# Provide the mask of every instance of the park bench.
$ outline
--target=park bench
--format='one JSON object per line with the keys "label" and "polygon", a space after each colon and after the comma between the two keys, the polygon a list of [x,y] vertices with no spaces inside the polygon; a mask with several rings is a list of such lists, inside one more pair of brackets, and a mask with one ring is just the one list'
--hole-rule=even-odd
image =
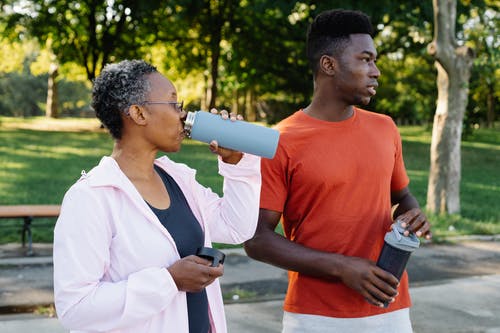
{"label": "park bench", "polygon": [[24,223],[21,230],[22,242],[22,246],[25,247],[26,235],[28,239],[28,246],[27,255],[33,255],[31,224],[34,218],[58,217],[60,212],[60,205],[0,205],[0,218],[6,219],[7,218],[13,219],[14,218],[23,218]]}

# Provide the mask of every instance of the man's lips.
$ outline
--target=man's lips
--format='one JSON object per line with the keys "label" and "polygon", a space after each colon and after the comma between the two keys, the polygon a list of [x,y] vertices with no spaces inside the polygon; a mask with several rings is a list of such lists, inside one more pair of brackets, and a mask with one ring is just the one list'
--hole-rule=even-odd
{"label": "man's lips", "polygon": [[378,86],[376,83],[375,85],[371,85],[367,86],[367,89],[371,96],[377,95],[376,94],[376,90]]}

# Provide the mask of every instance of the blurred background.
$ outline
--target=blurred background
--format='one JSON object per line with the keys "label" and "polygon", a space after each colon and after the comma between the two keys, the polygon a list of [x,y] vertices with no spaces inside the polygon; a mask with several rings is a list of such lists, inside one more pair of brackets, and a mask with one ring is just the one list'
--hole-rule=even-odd
{"label": "blurred background", "polygon": [[[188,110],[224,107],[244,115],[249,121],[263,121],[271,125],[309,103],[312,91],[312,76],[305,57],[305,39],[307,27],[315,15],[326,9],[337,8],[359,9],[369,14],[376,29],[375,43],[379,54],[377,64],[381,71],[380,86],[368,109],[391,115],[398,124],[428,124],[432,122],[436,106],[436,71],[433,58],[426,50],[433,37],[433,14],[432,1],[385,1],[328,1],[198,0],[158,1],[104,0],[69,1],[49,0],[1,1],[0,32],[0,116],[28,116],[47,115],[53,117],[94,116],[89,107],[89,92],[92,79],[98,75],[104,64],[128,58],[141,58],[155,65],[176,84],[180,96],[188,105]],[[456,41],[471,47],[476,52],[469,87],[469,99],[464,120],[465,136],[475,127],[492,127],[499,111],[500,86],[500,2],[492,0],[457,0]]]}
{"label": "blurred background", "polygon": [[[374,39],[378,53],[377,65],[381,71],[377,93],[366,108],[393,117],[401,132],[406,166],[411,180],[410,187],[422,206],[428,209],[436,238],[472,234],[500,235],[500,176],[500,129],[498,121],[500,106],[500,0],[408,0],[404,1],[382,0],[373,1],[157,0],[142,1],[124,0],[0,0],[0,167],[0,205],[29,204],[60,204],[67,188],[78,179],[82,169],[88,170],[111,150],[113,142],[95,118],[89,104],[92,81],[107,63],[140,57],[153,64],[173,81],[188,110],[208,109],[214,106],[242,114],[247,120],[270,126],[309,103],[313,91],[312,75],[305,56],[307,27],[316,15],[326,9],[341,8],[362,10],[370,16],[376,31]],[[447,4],[440,12],[449,16],[441,34],[454,64],[446,68],[455,87],[440,87],[449,96],[446,120],[455,121],[436,125],[435,117],[438,94],[436,55],[428,51],[435,40],[434,4]],[[186,139],[181,152],[169,157],[197,169],[198,181],[221,194],[222,185],[213,156],[205,146]],[[34,241],[52,242],[53,218],[35,222]],[[19,241],[20,220],[10,220],[11,228],[3,228],[0,243]],[[433,164],[432,147],[440,149],[444,159]],[[433,125],[450,131],[433,134]],[[464,66],[462,74],[452,76]],[[454,99],[461,102],[451,108]],[[37,228],[45,222],[49,228]],[[448,205],[454,199],[459,205]]]}

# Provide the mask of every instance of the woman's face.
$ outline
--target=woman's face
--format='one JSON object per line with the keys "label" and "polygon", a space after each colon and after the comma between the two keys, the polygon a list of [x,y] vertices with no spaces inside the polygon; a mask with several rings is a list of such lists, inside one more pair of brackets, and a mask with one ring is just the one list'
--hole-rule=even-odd
{"label": "woman's face", "polygon": [[172,82],[162,75],[158,73],[153,73],[148,76],[151,86],[151,90],[146,102],[140,107],[144,108],[148,118],[148,123],[146,135],[151,142],[157,146],[159,150],[166,152],[174,152],[179,151],[181,143],[185,136],[182,119],[186,116],[185,112],[181,111],[177,103],[177,92]]}

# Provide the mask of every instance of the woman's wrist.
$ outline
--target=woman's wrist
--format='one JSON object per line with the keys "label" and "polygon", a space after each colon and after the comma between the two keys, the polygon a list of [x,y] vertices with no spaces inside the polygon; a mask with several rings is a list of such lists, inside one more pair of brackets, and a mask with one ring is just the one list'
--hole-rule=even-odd
{"label": "woman's wrist", "polygon": [[242,159],[243,155],[243,153],[239,152],[234,152],[228,156],[222,157],[221,158],[224,163],[231,164],[236,164]]}

